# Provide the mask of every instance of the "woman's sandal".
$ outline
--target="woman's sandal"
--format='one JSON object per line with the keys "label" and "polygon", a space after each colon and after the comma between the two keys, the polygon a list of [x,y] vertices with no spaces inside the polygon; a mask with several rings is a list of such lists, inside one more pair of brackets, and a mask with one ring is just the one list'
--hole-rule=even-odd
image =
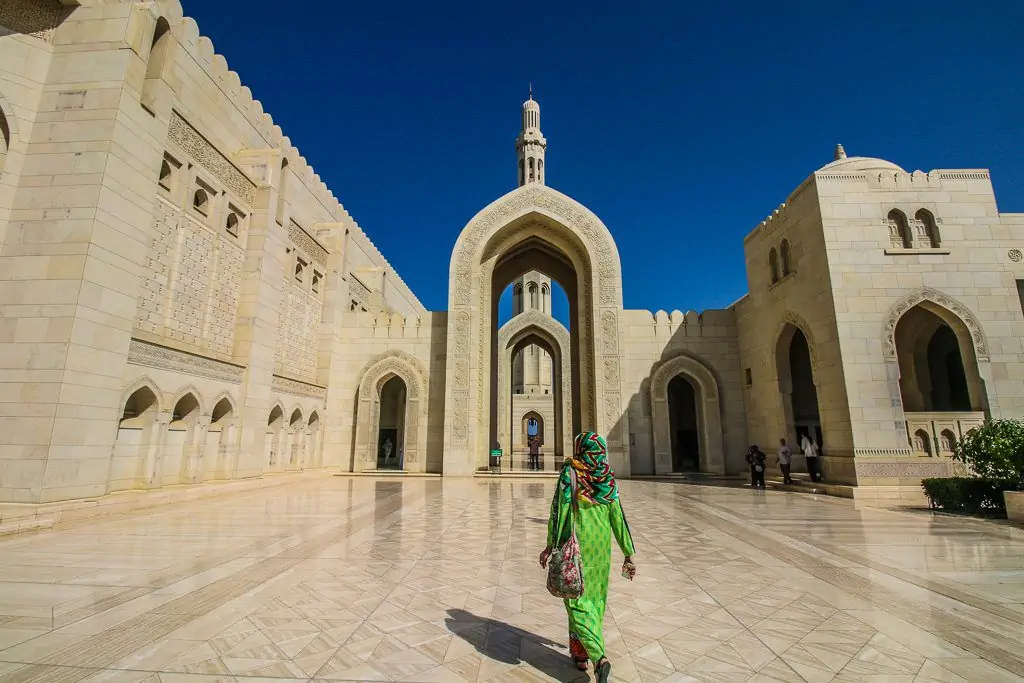
{"label": "woman's sandal", "polygon": [[595,667],[595,677],[596,683],[606,683],[608,682],[611,670],[611,665],[607,658],[603,658]]}
{"label": "woman's sandal", "polygon": [[585,658],[581,659],[573,657],[573,660],[577,669],[581,671],[588,671],[588,666],[589,660]]}

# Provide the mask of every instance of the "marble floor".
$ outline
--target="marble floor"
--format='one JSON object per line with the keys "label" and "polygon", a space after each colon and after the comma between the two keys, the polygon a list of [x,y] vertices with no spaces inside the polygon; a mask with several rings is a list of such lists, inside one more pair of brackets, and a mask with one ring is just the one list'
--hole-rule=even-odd
{"label": "marble floor", "polygon": [[[293,683],[299,681],[586,681],[568,664],[562,603],[548,596],[536,557],[543,544],[551,482],[327,477],[159,508],[125,517],[92,519],[50,531],[0,539],[0,683]],[[923,514],[855,508],[851,501],[794,494],[661,483],[623,482],[623,499],[638,548],[639,576],[633,584],[613,574],[605,633],[615,681],[889,682],[1024,681],[1024,530],[1007,525]]]}

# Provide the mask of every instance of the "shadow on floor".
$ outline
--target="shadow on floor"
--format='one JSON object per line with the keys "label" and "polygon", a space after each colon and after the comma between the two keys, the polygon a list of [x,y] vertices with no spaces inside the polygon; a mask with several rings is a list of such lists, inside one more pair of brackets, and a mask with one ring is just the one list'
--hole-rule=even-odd
{"label": "shadow on floor", "polygon": [[515,666],[525,664],[557,681],[571,682],[589,680],[588,673],[577,670],[569,657],[567,647],[500,621],[478,616],[460,609],[449,609],[445,624],[450,632],[474,646],[481,655],[492,660]]}

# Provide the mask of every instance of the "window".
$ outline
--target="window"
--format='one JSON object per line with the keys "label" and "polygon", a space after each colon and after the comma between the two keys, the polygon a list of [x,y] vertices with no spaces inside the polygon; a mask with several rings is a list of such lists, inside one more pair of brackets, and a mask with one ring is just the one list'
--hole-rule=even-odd
{"label": "window", "polygon": [[783,239],[780,245],[780,254],[782,273],[782,277],[786,277],[792,273],[790,246],[788,240]]}
{"label": "window", "polygon": [[897,209],[893,209],[888,213],[887,218],[889,229],[890,245],[895,248],[903,248],[908,249],[912,247],[912,240],[907,219],[905,214]]}
{"label": "window", "polygon": [[525,183],[525,173],[524,160],[520,158],[519,163],[519,184],[522,185]]}
{"label": "window", "polygon": [[919,240],[930,248],[940,248],[940,243],[939,232],[937,226],[936,221],[932,213],[925,209],[921,209],[915,214],[915,218],[918,222],[919,228]]}
{"label": "window", "polygon": [[537,165],[537,174],[538,180],[543,180],[543,168],[544,164],[543,160],[538,160]]}
{"label": "window", "polygon": [[194,193],[192,205],[195,210],[204,216],[208,216],[209,206],[209,195],[207,191],[202,188],[198,188]]}
{"label": "window", "polygon": [[235,205],[228,203],[228,214],[225,223],[226,231],[231,235],[236,237],[238,236],[242,220],[244,218],[244,214]]}
{"label": "window", "polygon": [[776,250],[773,246],[769,253],[769,263],[771,279],[771,283],[774,284],[778,282],[779,278],[778,255]]}
{"label": "window", "polygon": [[531,157],[528,162],[529,170],[529,180],[532,181],[535,179],[535,174],[534,159]]}
{"label": "window", "polygon": [[533,310],[538,308],[538,292],[536,284],[530,282],[529,289],[530,309]]}
{"label": "window", "polygon": [[752,386],[752,369],[747,367],[744,371],[745,379],[745,386],[749,387]]}
{"label": "window", "polygon": [[323,276],[321,273],[314,269],[311,282],[311,288],[314,293],[319,293],[321,288],[321,283]]}
{"label": "window", "polygon": [[304,282],[304,272],[308,264],[301,257],[297,257],[296,262],[295,268],[294,272],[296,281],[300,282]]}
{"label": "window", "polygon": [[171,189],[173,178],[173,171],[168,161],[164,159],[161,164],[160,175],[158,180],[160,187],[169,192]]}

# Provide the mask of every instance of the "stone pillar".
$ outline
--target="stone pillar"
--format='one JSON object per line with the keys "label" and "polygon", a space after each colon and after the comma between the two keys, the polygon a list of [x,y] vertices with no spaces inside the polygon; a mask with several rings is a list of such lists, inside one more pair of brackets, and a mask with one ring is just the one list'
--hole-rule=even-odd
{"label": "stone pillar", "polygon": [[[258,185],[253,210],[249,218],[249,233],[242,275],[235,340],[234,362],[246,367],[240,394],[240,416],[241,434],[236,469],[236,478],[260,477],[268,466],[265,457],[267,421],[272,405],[272,387],[282,294],[281,289],[287,267],[287,229],[275,217],[281,181],[281,163],[283,149],[268,150],[247,150],[236,155],[236,160]],[[278,462],[283,455],[278,451]]]}
{"label": "stone pillar", "polygon": [[143,461],[144,467],[142,474],[142,488],[159,488],[161,484],[159,473],[167,431],[172,418],[171,411],[161,411],[157,416],[153,424],[152,440],[147,445],[146,455]]}

